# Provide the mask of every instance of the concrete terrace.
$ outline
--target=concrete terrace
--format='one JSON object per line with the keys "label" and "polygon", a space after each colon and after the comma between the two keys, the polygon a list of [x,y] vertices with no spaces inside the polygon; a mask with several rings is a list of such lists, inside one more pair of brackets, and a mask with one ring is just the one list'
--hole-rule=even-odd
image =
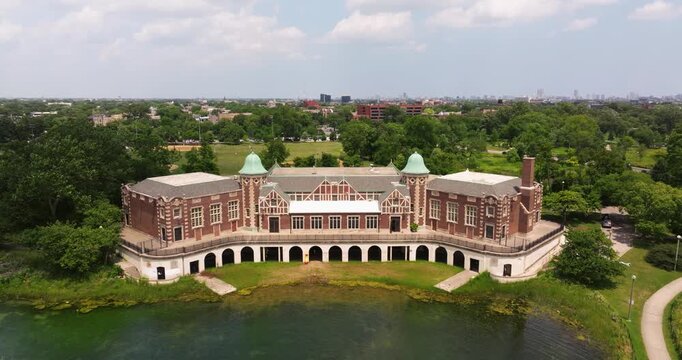
{"label": "concrete terrace", "polygon": [[467,249],[483,252],[502,254],[511,254],[524,252],[537,246],[562,231],[561,225],[551,222],[541,221],[535,225],[534,231],[524,234],[512,235],[500,243],[482,239],[469,239],[465,237],[424,229],[414,232],[405,231],[398,233],[386,231],[369,232],[363,231],[315,230],[274,233],[239,230],[228,234],[204,236],[202,240],[185,240],[174,242],[167,242],[152,238],[147,234],[135,230],[125,226],[121,233],[122,244],[131,250],[151,256],[157,256],[161,257],[182,254],[187,254],[224,245],[243,244],[304,243],[310,244],[327,243],[341,244],[356,243],[422,243],[426,241],[458,246]]}

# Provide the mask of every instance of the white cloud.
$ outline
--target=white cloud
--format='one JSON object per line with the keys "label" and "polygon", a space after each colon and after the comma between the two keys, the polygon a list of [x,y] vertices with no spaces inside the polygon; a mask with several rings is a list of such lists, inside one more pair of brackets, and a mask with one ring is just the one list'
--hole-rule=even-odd
{"label": "white cloud", "polygon": [[664,20],[671,19],[682,16],[682,5],[678,5],[662,0],[657,0],[636,9],[629,15],[629,18],[633,20]]}
{"label": "white cloud", "polygon": [[388,43],[402,41],[408,39],[412,36],[413,28],[411,13],[407,11],[402,12],[385,12],[368,15],[363,14],[359,12],[354,12],[350,16],[339,21],[331,31],[326,35],[329,40],[342,42],[347,41],[362,41],[384,43]]}
{"label": "white cloud", "polygon": [[585,30],[594,26],[598,23],[598,19],[592,17],[590,18],[574,19],[568,24],[564,30],[567,31],[580,31]]}
{"label": "white cloud", "polygon": [[427,19],[427,23],[433,26],[460,28],[491,26],[507,26],[517,23],[530,22],[553,16],[563,12],[575,11],[592,6],[607,5],[615,3],[617,0],[475,0],[463,1],[456,5],[439,10]]}
{"label": "white cloud", "polygon": [[22,27],[11,23],[6,21],[0,20],[0,43],[7,42],[12,40],[16,38],[22,31]]}
{"label": "white cloud", "polygon": [[455,5],[462,2],[462,0],[346,0],[346,7],[352,10],[370,11],[375,12],[405,10],[417,10],[427,8],[442,8]]}

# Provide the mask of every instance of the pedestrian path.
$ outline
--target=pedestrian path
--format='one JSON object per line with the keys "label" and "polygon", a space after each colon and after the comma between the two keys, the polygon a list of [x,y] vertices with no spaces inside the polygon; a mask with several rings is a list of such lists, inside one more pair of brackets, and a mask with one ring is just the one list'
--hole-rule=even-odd
{"label": "pedestrian path", "polygon": [[221,296],[231,293],[237,290],[234,286],[214,277],[210,277],[202,275],[196,275],[195,278],[198,281],[202,283],[215,293]]}
{"label": "pedestrian path", "polygon": [[651,296],[645,303],[642,315],[641,326],[642,335],[648,358],[650,359],[665,360],[672,359],[667,349],[663,331],[663,320],[665,308],[678,294],[682,293],[682,278],[678,278],[664,286]]}
{"label": "pedestrian path", "polygon": [[478,275],[478,273],[469,270],[465,270],[435,285],[438,288],[450,292],[462,286],[472,279]]}

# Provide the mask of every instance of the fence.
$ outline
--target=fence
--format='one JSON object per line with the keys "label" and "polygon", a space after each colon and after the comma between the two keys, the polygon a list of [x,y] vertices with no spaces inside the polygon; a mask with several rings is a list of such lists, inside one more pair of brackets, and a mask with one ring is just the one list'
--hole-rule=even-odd
{"label": "fence", "polygon": [[252,234],[247,235],[243,234],[232,235],[222,238],[181,247],[171,248],[161,248],[158,240],[152,240],[137,244],[122,240],[124,246],[140,254],[162,257],[193,253],[199,251],[229,245],[268,244],[282,242],[292,242],[304,244],[315,244],[324,243],[329,244],[368,243],[393,243],[400,242],[415,243],[434,242],[446,245],[450,245],[478,251],[502,254],[512,254],[525,251],[541,244],[563,232],[565,227],[561,226],[536,239],[529,242],[522,238],[516,238],[514,243],[523,240],[520,245],[504,246],[496,244],[490,244],[458,238],[451,235],[432,233],[391,234]]}

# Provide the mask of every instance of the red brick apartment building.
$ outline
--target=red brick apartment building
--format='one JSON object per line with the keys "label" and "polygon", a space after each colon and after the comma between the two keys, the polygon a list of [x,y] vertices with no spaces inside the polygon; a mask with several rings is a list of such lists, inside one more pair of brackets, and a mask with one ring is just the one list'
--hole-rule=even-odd
{"label": "red brick apartment building", "polygon": [[[361,117],[368,118],[372,120],[384,120],[384,112],[385,108],[389,106],[389,104],[366,104],[364,105],[357,105],[357,117]],[[406,115],[412,116],[413,115],[420,115],[423,110],[423,106],[420,104],[400,104],[399,106],[405,111]]]}

